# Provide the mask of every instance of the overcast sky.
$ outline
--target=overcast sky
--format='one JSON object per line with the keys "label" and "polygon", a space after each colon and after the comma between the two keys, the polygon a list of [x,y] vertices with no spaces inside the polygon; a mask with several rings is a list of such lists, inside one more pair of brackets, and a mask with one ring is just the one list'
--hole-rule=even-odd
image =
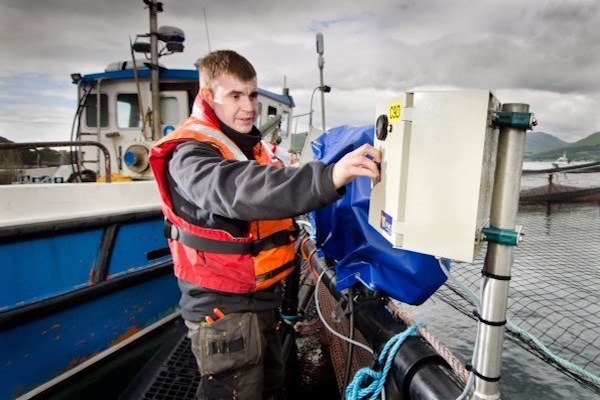
{"label": "overcast sky", "polygon": [[[295,114],[308,113],[313,89],[320,85],[314,34],[322,31],[325,41],[324,81],[333,89],[325,98],[327,127],[374,123],[375,105],[405,91],[417,89],[475,88],[492,91],[501,102],[527,103],[540,122],[535,130],[550,133],[572,143],[600,129],[600,0],[546,1],[501,0],[312,0],[308,1],[290,0],[163,0],[164,12],[158,15],[158,25],[175,25],[186,33],[185,52],[162,58],[161,63],[173,68],[194,68],[193,63],[211,49],[233,49],[247,57],[257,68],[260,87],[280,93],[284,78],[296,103]],[[128,40],[149,30],[148,13],[142,0],[0,0],[1,63],[0,68],[0,135],[15,141],[68,140],[76,103],[75,85],[71,84],[70,74],[102,72],[109,62],[129,59]],[[319,93],[314,98],[314,125],[321,126]],[[299,130],[308,124],[308,117],[298,117]]]}

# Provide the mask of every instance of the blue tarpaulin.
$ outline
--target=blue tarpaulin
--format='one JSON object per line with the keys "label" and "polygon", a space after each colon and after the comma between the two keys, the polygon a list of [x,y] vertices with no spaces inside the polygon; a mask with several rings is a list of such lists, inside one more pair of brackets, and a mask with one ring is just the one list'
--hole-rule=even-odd
{"label": "blue tarpaulin", "polygon": [[[338,201],[315,211],[311,216],[316,229],[316,244],[320,252],[336,262],[336,279],[338,292],[359,282],[373,290],[380,290],[395,299],[408,304],[419,305],[432,295],[446,280],[446,276],[435,257],[395,248],[368,223],[369,198],[371,187],[370,178],[360,177],[346,186],[346,194]],[[360,126],[341,126],[328,130],[312,142],[313,158],[330,164],[335,162],[348,152],[357,148],[366,143],[373,143],[374,125]]]}

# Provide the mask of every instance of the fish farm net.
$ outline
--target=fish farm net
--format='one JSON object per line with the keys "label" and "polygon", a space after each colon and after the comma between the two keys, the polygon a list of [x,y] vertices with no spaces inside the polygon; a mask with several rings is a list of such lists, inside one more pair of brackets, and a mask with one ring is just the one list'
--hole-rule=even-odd
{"label": "fish farm net", "polygon": [[[507,313],[507,332],[518,344],[563,372],[567,373],[594,391],[600,393],[600,279],[600,203],[521,205],[516,223],[522,226],[525,234],[524,242],[514,249]],[[468,298],[474,294],[478,297],[485,252],[485,247],[473,263],[455,263],[452,267],[452,278],[434,296],[468,316],[474,318],[474,307]]]}
{"label": "fish farm net", "polygon": [[557,168],[530,170],[523,170],[521,183],[520,204],[556,203],[575,202],[595,202],[600,201],[600,184],[599,180],[600,162],[592,162]]}

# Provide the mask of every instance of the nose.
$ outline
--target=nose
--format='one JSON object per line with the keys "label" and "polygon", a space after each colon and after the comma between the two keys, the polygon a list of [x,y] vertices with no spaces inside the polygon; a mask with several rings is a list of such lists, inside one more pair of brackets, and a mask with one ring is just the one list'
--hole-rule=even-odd
{"label": "nose", "polygon": [[248,96],[244,96],[243,98],[242,105],[242,109],[245,111],[252,112],[254,109],[254,101],[252,97]]}

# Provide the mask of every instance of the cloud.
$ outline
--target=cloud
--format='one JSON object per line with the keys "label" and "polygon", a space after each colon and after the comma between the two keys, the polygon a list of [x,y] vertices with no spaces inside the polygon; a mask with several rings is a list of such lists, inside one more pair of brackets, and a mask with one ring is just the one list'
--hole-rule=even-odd
{"label": "cloud", "polygon": [[[482,0],[474,2],[468,0],[376,1],[280,1],[208,0],[197,2],[164,0],[164,12],[158,14],[159,25],[175,25],[186,32],[185,52],[160,61],[173,68],[193,68],[193,63],[210,49],[231,48],[246,56],[258,69],[260,87],[279,92],[284,82],[289,86],[297,104],[296,115],[309,112],[312,90],[320,84],[314,34],[322,32],[325,39],[324,83],[333,88],[326,98],[327,126],[372,123],[375,105],[403,91],[419,88],[471,88],[492,90],[503,102],[528,102],[546,131],[571,142],[600,129],[597,113],[600,85],[597,75],[600,65],[600,3],[592,0],[531,2]],[[51,0],[42,2],[30,0],[5,0],[0,6],[0,31],[3,38],[16,38],[3,44],[4,63],[0,66],[0,89],[10,88],[10,95],[2,94],[0,101],[13,103],[20,85],[5,86],[5,81],[18,79],[24,74],[37,74],[40,85],[43,79],[64,82],[58,98],[70,88],[75,103],[75,89],[70,83],[69,74],[99,72],[110,62],[129,59],[128,40],[148,31],[148,12],[142,1]],[[318,92],[313,100],[314,118],[320,122],[320,96]],[[306,126],[309,119],[300,116],[298,127]],[[56,114],[48,106],[49,118]]]}

